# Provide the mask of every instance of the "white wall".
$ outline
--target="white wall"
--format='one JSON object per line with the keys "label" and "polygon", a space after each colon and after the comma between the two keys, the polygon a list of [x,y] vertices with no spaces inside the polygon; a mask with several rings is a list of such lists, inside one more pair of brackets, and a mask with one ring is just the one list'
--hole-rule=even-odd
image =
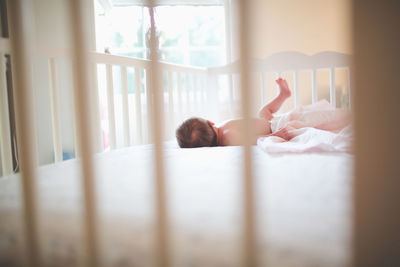
{"label": "white wall", "polygon": [[345,53],[352,53],[351,34],[351,0],[250,0],[252,17],[250,24],[252,30],[251,35],[251,55],[257,58],[265,58],[273,53],[290,50],[302,52],[306,54],[312,54],[326,50],[330,50]]}
{"label": "white wall", "polygon": [[[351,16],[351,0],[249,0],[251,17],[250,22],[250,58],[264,59],[275,53],[286,51],[295,51],[310,55],[323,51],[334,51],[348,54],[352,54],[351,31],[352,27]],[[300,73],[299,78],[301,94],[300,96],[301,104],[311,104],[311,83],[310,74]],[[318,81],[318,99],[329,98],[329,73],[321,71],[317,73]],[[340,71],[336,72],[337,95],[338,101],[343,100],[343,106],[347,95],[347,80],[346,73]],[[294,102],[292,97],[281,109],[285,111],[293,107]],[[288,81],[290,86],[293,87],[293,80],[291,74],[283,74]],[[276,89],[267,92],[267,101],[276,95]],[[275,86],[272,78],[266,82],[269,87]],[[259,95],[255,95],[256,104],[260,102]],[[342,103],[338,102],[339,107]],[[238,44],[234,42],[234,46]]]}

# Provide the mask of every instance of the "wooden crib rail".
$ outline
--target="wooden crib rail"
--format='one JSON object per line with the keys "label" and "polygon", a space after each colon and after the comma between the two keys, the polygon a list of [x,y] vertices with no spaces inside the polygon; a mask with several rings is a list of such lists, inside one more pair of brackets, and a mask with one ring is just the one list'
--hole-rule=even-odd
{"label": "wooden crib rail", "polygon": [[[142,73],[146,77],[150,77],[151,60],[140,59],[94,52],[89,52],[88,56],[89,60],[97,66],[105,66],[106,82],[108,129],[110,149],[117,149],[117,139],[115,95],[115,69],[119,69],[121,86],[122,124],[123,142],[119,142],[119,147],[124,146],[129,146],[135,143],[140,144],[147,143],[151,141],[149,137],[149,120],[150,110],[146,108],[149,104],[148,90],[150,86],[149,79],[145,77],[146,83],[141,83]],[[166,84],[162,85],[166,88],[167,95],[164,99],[168,106],[167,113],[163,121],[167,121],[166,126],[169,139],[178,123],[185,118],[195,113],[205,109],[206,85],[206,68],[188,66],[159,62],[157,64],[162,73],[166,74]],[[57,95],[57,61],[60,59],[67,59],[71,58],[71,51],[67,48],[44,46],[39,46],[36,51],[40,56],[48,58],[50,83],[53,134],[55,158],[56,162],[62,159],[62,153],[61,134],[59,130],[59,121]],[[132,69],[134,72],[134,86],[133,90],[134,98],[135,114],[132,118],[130,111],[129,91],[127,71]],[[143,98],[148,100],[143,102]]]}
{"label": "wooden crib rail", "polygon": [[[113,77],[115,70],[119,68],[121,73],[120,77],[122,93],[123,138],[124,140],[123,145],[128,146],[134,143],[139,144],[147,143],[151,141],[149,137],[149,123],[148,119],[152,112],[146,107],[150,106],[148,94],[149,94],[151,70],[150,65],[148,60],[133,59],[114,55],[106,55],[92,52],[91,56],[93,61],[98,65],[106,65],[107,89],[107,111],[109,119],[110,146],[112,150],[117,147],[116,136],[115,108],[113,99],[114,85]],[[167,136],[170,136],[178,123],[184,118],[189,116],[204,109],[205,83],[199,83],[206,78],[206,69],[159,62],[157,65],[163,75],[165,74],[165,83],[160,83],[164,91],[163,100],[167,106],[163,121],[169,122],[165,124]],[[130,104],[128,91],[133,91],[134,99],[135,115],[130,117]],[[134,81],[133,88],[128,88],[127,79],[128,81],[127,70],[133,70],[134,74]],[[193,105],[184,104],[183,97],[184,95],[187,103],[192,103]],[[132,136],[132,128],[134,128],[133,134],[136,137]],[[143,76],[144,83],[140,82]],[[185,110],[182,106],[186,106]]]}
{"label": "wooden crib rail", "polygon": [[[142,59],[116,55],[100,53],[91,51],[88,56],[90,60],[98,64],[107,64],[123,66],[133,66],[148,69],[150,68],[151,61],[146,59]],[[71,58],[71,50],[67,48],[63,47],[49,46],[43,45],[39,45],[36,50],[39,55],[50,58]],[[169,71],[179,72],[183,72],[204,73],[207,69],[207,68],[168,63],[162,61],[158,63],[162,69]]]}
{"label": "wooden crib rail", "polygon": [[[119,142],[119,147],[147,143],[151,141],[149,137],[149,120],[150,110],[146,107],[150,104],[148,95],[149,79],[145,77],[145,83],[141,82],[141,73],[146,77],[150,77],[151,61],[115,55],[111,55],[93,52],[89,52],[88,59],[96,66],[105,66],[107,101],[108,130],[110,149],[114,149],[118,147],[117,137],[116,118],[115,94],[114,90],[116,77],[112,77],[116,68],[121,70],[120,80],[122,85],[122,129],[117,129],[123,133],[123,142]],[[164,118],[166,130],[166,139],[172,138],[176,125],[185,118],[200,113],[206,109],[207,86],[207,69],[203,68],[158,62],[157,64],[162,74],[165,74],[166,80],[163,99],[167,107]],[[49,86],[51,118],[51,125],[53,141],[54,162],[63,161],[63,148],[61,128],[59,94],[60,86],[58,82],[60,69],[59,60],[70,60],[72,56],[71,50],[63,47],[45,46],[37,46],[35,54],[47,59],[48,63]],[[5,84],[4,68],[1,69],[2,114],[1,129],[0,147],[2,155],[2,165],[3,175],[12,174],[11,153],[11,145],[9,133],[7,94]],[[11,54],[8,39],[0,38],[1,64],[4,66],[4,54]],[[127,78],[127,70],[134,70],[134,83],[133,88],[128,88]],[[100,127],[94,127],[96,137],[101,136]],[[77,156],[81,154],[75,140],[75,151]],[[91,84],[97,85],[96,75],[95,73]],[[94,150],[103,151],[104,147]],[[132,109],[134,104],[134,112],[128,112]],[[129,101],[132,95],[134,101]],[[77,140],[77,131],[74,139]],[[133,91],[133,94],[127,93]]]}
{"label": "wooden crib rail", "polygon": [[[352,60],[352,56],[350,55],[332,51],[325,51],[317,53],[313,55],[307,55],[301,52],[289,51],[274,54],[264,59],[249,59],[249,67],[252,72],[273,72],[296,71],[311,69],[335,68],[348,67]],[[239,73],[239,68],[241,63],[239,59],[229,64],[223,66],[208,68],[207,70],[208,74],[220,74]]]}

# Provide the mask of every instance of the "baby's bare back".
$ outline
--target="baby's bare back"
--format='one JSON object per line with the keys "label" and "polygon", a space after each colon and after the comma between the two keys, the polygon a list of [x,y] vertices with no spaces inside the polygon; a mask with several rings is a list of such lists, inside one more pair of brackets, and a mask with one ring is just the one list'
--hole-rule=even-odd
{"label": "baby's bare back", "polygon": [[[240,145],[241,143],[242,134],[244,133],[242,124],[243,120],[241,119],[234,119],[236,120],[231,120],[224,122],[219,126],[221,135],[221,140],[219,141],[219,145],[226,146],[231,146]],[[256,142],[259,137],[267,135],[271,133],[270,123],[267,119],[261,118],[252,118],[251,121],[255,130],[255,135],[252,141],[253,144],[256,144]]]}

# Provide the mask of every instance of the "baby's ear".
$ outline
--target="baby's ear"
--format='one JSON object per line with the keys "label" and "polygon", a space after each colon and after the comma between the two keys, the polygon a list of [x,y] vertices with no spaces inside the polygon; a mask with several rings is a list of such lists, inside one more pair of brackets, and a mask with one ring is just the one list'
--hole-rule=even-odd
{"label": "baby's ear", "polygon": [[213,126],[214,125],[216,124],[208,120],[207,121],[208,123]]}

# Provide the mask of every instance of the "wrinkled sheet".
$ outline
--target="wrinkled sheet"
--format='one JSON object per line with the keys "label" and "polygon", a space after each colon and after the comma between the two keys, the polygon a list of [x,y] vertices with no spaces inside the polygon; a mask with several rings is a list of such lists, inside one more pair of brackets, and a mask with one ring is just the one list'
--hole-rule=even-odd
{"label": "wrinkled sheet", "polygon": [[314,104],[297,108],[289,112],[274,118],[271,122],[271,129],[273,133],[283,128],[286,128],[291,139],[289,141],[277,136],[260,137],[256,144],[263,150],[270,153],[279,153],[283,152],[290,153],[321,152],[351,152],[351,145],[353,136],[352,132],[352,128],[350,124],[351,117],[349,111],[345,109],[337,109],[330,105],[325,99]]}

